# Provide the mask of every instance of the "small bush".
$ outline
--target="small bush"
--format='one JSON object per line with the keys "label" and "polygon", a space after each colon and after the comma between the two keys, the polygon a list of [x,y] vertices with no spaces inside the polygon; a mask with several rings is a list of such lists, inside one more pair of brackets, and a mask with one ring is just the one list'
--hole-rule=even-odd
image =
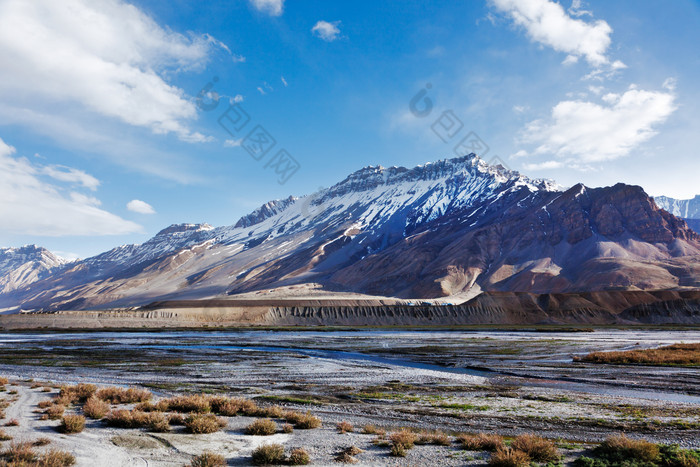
{"label": "small bush", "polygon": [[409,450],[413,448],[417,438],[416,434],[408,430],[404,429],[399,431],[391,433],[389,437],[390,441],[395,445],[401,445],[404,449]]}
{"label": "small bush", "polygon": [[54,420],[56,420],[61,419],[65,411],[65,406],[61,405],[53,405],[48,408],[45,412],[49,419]]}
{"label": "small bush", "polygon": [[50,450],[49,452],[41,456],[38,467],[69,467],[75,464],[76,460],[74,456],[70,453],[64,451],[54,450]]}
{"label": "small bush", "polygon": [[126,389],[118,387],[101,388],[96,394],[99,399],[112,404],[126,404],[144,402],[150,400],[152,396],[151,392],[149,390],[136,388],[130,388]]}
{"label": "small bush", "polygon": [[384,429],[378,428],[374,425],[370,424],[368,424],[363,427],[362,433],[367,434],[385,435],[386,433]]}
{"label": "small bush", "polygon": [[490,451],[492,452],[505,447],[503,439],[500,435],[480,433],[476,435],[461,434],[457,438],[458,441],[464,449],[472,451]]}
{"label": "small bush", "polygon": [[14,463],[21,466],[21,465],[28,464],[34,461],[37,457],[36,453],[32,449],[31,443],[23,442],[21,443],[12,443],[8,449],[3,452],[3,456],[8,463]]}
{"label": "small bush", "polygon": [[533,434],[524,434],[515,438],[511,445],[512,448],[526,453],[533,461],[540,462],[547,462],[559,460],[560,455],[553,441],[543,438]]}
{"label": "small bush", "polygon": [[84,416],[80,415],[67,415],[62,418],[61,423],[59,427],[59,431],[69,434],[81,433],[84,429],[86,420]]}
{"label": "small bush", "polygon": [[340,452],[335,458],[336,461],[342,463],[357,463],[358,461],[354,456],[364,451],[354,446],[345,449]]}
{"label": "small bush", "polygon": [[260,466],[263,465],[273,465],[282,464],[285,459],[283,446],[279,444],[271,444],[267,445],[262,445],[255,449],[252,454],[252,464]]}
{"label": "small bush", "polygon": [[103,418],[109,413],[110,407],[108,403],[98,398],[99,397],[91,396],[85,403],[83,407],[83,412],[87,417],[98,420]]}
{"label": "small bush", "polygon": [[148,418],[148,414],[135,410],[131,411],[122,409],[110,412],[106,419],[108,425],[113,427],[122,428],[136,428],[146,426]]}
{"label": "small bush", "polygon": [[186,417],[184,424],[189,432],[195,434],[205,434],[217,432],[222,428],[222,423],[215,415],[211,414],[204,415],[200,414],[194,414]]}
{"label": "small bush", "polygon": [[283,432],[288,434],[293,433],[294,430],[293,425],[289,424],[290,423],[286,423],[282,426],[282,430]]}
{"label": "small bush", "polygon": [[406,449],[403,445],[399,444],[393,444],[391,447],[390,451],[390,455],[394,457],[406,457],[407,453]]}
{"label": "small bush", "polygon": [[660,446],[660,451],[661,461],[660,463],[666,467],[700,467],[700,450],[688,450],[682,449],[676,444],[672,445],[666,445]]}
{"label": "small bush", "polygon": [[246,428],[245,433],[249,435],[263,436],[267,436],[272,435],[277,431],[277,426],[275,422],[270,419],[259,419],[251,424]]}
{"label": "small bush", "polygon": [[20,424],[19,420],[15,419],[11,419],[7,422],[6,422],[5,426],[11,427],[14,426],[19,426]]}
{"label": "small bush", "polygon": [[342,421],[336,425],[336,428],[338,432],[342,434],[354,431],[354,427],[350,422],[346,421]]}
{"label": "small bush", "polygon": [[652,462],[658,458],[660,453],[658,445],[652,443],[644,440],[632,440],[623,434],[607,438],[602,444],[595,448],[593,452],[595,456],[605,458],[613,462],[619,461],[634,460],[644,462]]}
{"label": "small bush", "polygon": [[43,387],[42,388],[42,392],[43,392],[47,393],[52,391],[52,388],[47,386]]}
{"label": "small bush", "polygon": [[148,431],[162,433],[170,431],[170,421],[169,417],[162,413],[157,412],[153,413],[148,413],[146,418],[146,422]]}
{"label": "small bush", "polygon": [[218,454],[213,453],[209,452],[205,452],[200,455],[195,457],[190,464],[190,467],[222,467],[226,465],[226,461],[224,457]]}
{"label": "small bush", "polygon": [[167,404],[167,410],[183,413],[207,413],[211,411],[211,407],[207,397],[199,395],[189,395],[185,396],[179,396],[161,401],[156,405],[157,407],[162,404]]}
{"label": "small bush", "polygon": [[257,416],[271,418],[282,418],[285,412],[280,406],[269,406],[271,407],[259,408],[256,414]]}
{"label": "small bush", "polygon": [[54,405],[54,400],[48,399],[47,399],[39,402],[37,405],[38,408],[45,409]]}
{"label": "small bush", "polygon": [[0,377],[0,386],[4,386],[9,384],[9,382],[8,378],[4,377]]}
{"label": "small bush", "polygon": [[185,417],[181,414],[170,414],[168,417],[169,424],[173,426],[184,426],[185,424]]}
{"label": "small bush", "polygon": [[317,417],[308,412],[305,414],[301,414],[297,419],[296,417],[294,422],[295,428],[302,429],[313,429],[317,428],[321,426],[321,420]]}
{"label": "small bush", "polygon": [[306,465],[310,464],[310,457],[307,451],[301,448],[297,448],[292,450],[289,456],[288,461],[289,465]]}
{"label": "small bush", "polygon": [[33,446],[38,447],[45,446],[51,443],[51,440],[48,438],[43,437],[36,440],[32,443]]}
{"label": "small bush", "polygon": [[527,454],[521,451],[508,447],[502,447],[493,452],[489,460],[489,465],[493,467],[529,467],[531,460]]}
{"label": "small bush", "polygon": [[92,396],[97,392],[97,387],[92,384],[86,384],[82,383],[74,386],[61,386],[59,393],[59,398],[65,399],[71,402],[77,402],[75,401],[83,402]]}
{"label": "small bush", "polygon": [[425,432],[420,434],[414,444],[424,445],[428,445],[451,446],[451,440],[449,436],[443,432],[439,431],[433,432]]}
{"label": "small bush", "polygon": [[12,439],[12,436],[8,435],[5,431],[0,429],[0,441],[7,441]]}

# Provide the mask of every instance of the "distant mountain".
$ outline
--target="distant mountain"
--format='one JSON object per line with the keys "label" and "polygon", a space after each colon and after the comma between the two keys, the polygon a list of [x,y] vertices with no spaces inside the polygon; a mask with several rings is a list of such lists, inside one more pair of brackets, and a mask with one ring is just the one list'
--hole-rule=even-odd
{"label": "distant mountain", "polygon": [[700,195],[698,195],[691,199],[680,200],[663,196],[655,197],[654,199],[658,206],[676,216],[682,218],[687,222],[688,226],[696,232],[700,233]]}
{"label": "distant mountain", "polygon": [[0,248],[0,293],[6,293],[16,289],[25,287],[47,276],[52,272],[60,268],[69,262],[45,249],[32,244],[18,248]]}
{"label": "distant mountain", "polygon": [[338,184],[310,196],[271,201],[229,227],[187,224],[170,226],[142,245],[126,245],[51,272],[33,284],[0,294],[0,306],[42,309],[92,308],[141,305],[157,300],[185,300],[224,297],[249,292],[285,288],[299,294],[311,289],[337,293],[357,293],[417,299],[457,296],[476,290],[546,293],[615,289],[657,289],[700,287],[700,236],[674,215],[660,209],[641,188],[620,184],[611,187],[590,189],[580,184],[566,190],[550,181],[532,179],[499,166],[491,167],[473,155],[410,168],[369,166],[351,174]]}

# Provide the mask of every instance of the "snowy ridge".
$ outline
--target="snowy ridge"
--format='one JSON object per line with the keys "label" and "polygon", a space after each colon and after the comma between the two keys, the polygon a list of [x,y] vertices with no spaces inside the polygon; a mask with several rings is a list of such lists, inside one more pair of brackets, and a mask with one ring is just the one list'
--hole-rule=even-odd
{"label": "snowy ridge", "polygon": [[20,287],[26,286],[48,275],[53,271],[69,263],[69,261],[54,254],[48,250],[34,245],[28,245],[18,248],[0,248],[0,293],[4,293],[9,292]]}
{"label": "snowy ridge", "polygon": [[682,200],[661,196],[653,198],[659,207],[678,217],[686,219],[700,219],[700,195],[693,197],[695,198]]}

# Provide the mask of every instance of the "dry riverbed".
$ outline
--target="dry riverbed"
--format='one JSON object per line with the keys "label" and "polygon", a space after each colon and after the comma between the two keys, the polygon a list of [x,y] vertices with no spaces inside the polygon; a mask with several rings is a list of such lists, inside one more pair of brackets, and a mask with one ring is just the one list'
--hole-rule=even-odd
{"label": "dry riverbed", "polygon": [[[345,449],[353,446],[363,451],[351,456],[362,465],[483,465],[489,460],[489,452],[467,449],[455,439],[461,433],[502,434],[508,443],[517,436],[530,431],[554,440],[565,461],[572,461],[609,436],[623,432],[631,438],[700,449],[700,377],[698,368],[605,366],[573,362],[573,357],[594,350],[618,350],[700,340],[700,333],[649,332],[541,333],[455,332],[421,333],[415,331],[362,333],[243,332],[23,334],[1,336],[0,373],[11,379],[1,396],[7,403],[3,424],[15,418],[19,424],[2,428],[12,439],[2,443],[4,449],[12,443],[47,438],[51,442],[34,450],[60,449],[74,454],[78,465],[188,465],[196,455],[209,451],[223,455],[229,465],[250,465],[253,451],[262,444],[282,444],[286,456],[295,448],[305,449],[314,465],[338,465],[336,457]],[[184,426],[172,425],[167,432],[152,433],[146,428],[116,428],[101,420],[88,420],[84,431],[76,434],[59,433],[60,420],[45,420],[38,404],[58,395],[58,386],[78,383],[135,386],[152,390],[155,402],[183,394],[201,394],[249,399],[264,410],[277,405],[283,411],[310,412],[321,420],[321,427],[284,432],[285,417],[272,417],[277,427],[269,437],[246,434],[246,427],[261,417],[250,412],[224,417],[225,427],[211,434],[191,434]],[[447,435],[448,445],[422,444],[405,451],[406,457],[392,457],[390,434],[403,428],[422,433],[438,431]],[[366,424],[388,433],[383,438],[361,432]],[[82,402],[76,401],[67,407],[65,414],[82,414]],[[338,433],[337,424],[345,421],[354,427],[353,432]],[[133,409],[135,404],[111,405],[110,410]]]}

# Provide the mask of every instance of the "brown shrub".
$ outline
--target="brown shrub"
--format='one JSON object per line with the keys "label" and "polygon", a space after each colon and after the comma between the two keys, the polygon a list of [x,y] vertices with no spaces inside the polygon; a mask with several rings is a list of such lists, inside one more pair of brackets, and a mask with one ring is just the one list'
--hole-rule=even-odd
{"label": "brown shrub", "polygon": [[152,413],[148,413],[146,419],[146,425],[149,431],[162,433],[170,431],[170,421],[169,417],[162,413],[158,412],[154,412]]}
{"label": "brown shrub", "polygon": [[656,444],[643,440],[632,440],[623,434],[608,437],[600,446],[595,448],[594,453],[601,456],[612,458],[633,459],[642,462],[652,462],[659,457],[659,448]]}
{"label": "brown shrub", "polygon": [[41,457],[38,463],[38,467],[69,467],[75,464],[76,460],[74,456],[70,453],[64,451],[56,450],[52,450],[41,456]]}
{"label": "brown shrub", "polygon": [[367,434],[385,435],[386,431],[371,424],[367,424],[366,426],[365,424],[362,430],[362,433]]}
{"label": "brown shrub", "polygon": [[45,413],[47,414],[49,419],[54,420],[60,419],[63,415],[65,411],[65,406],[61,405],[53,405],[46,409]]}
{"label": "brown shrub", "polygon": [[274,418],[283,418],[285,411],[279,406],[269,406],[271,407],[259,408],[255,415],[261,417]]}
{"label": "brown shrub", "polygon": [[276,465],[284,463],[284,449],[282,445],[278,444],[270,444],[268,445],[262,445],[255,449],[252,454],[252,465]]}
{"label": "brown shrub", "polygon": [[301,448],[297,448],[292,450],[289,456],[288,461],[289,465],[308,465],[310,462],[310,457],[307,451]]}
{"label": "brown shrub", "polygon": [[15,443],[13,442],[8,449],[3,452],[3,456],[8,463],[14,463],[21,466],[33,462],[37,457],[36,453],[32,449],[31,444],[27,442]]}
{"label": "brown shrub", "polygon": [[235,399],[240,405],[239,411],[243,414],[249,416],[255,416],[260,409],[254,401],[246,399]]}
{"label": "brown shrub", "polygon": [[404,449],[408,450],[413,448],[417,438],[416,434],[406,429],[401,430],[396,432],[391,433],[389,437],[390,441],[395,445],[401,445]]}
{"label": "brown shrub", "polygon": [[390,451],[390,455],[394,457],[406,457],[407,453],[406,449],[403,445],[399,444],[392,444],[391,447]]}
{"label": "brown shrub", "polygon": [[59,427],[59,431],[68,434],[81,433],[84,429],[86,420],[84,416],[80,415],[67,415],[62,418],[61,423]]}
{"label": "brown shrub", "polygon": [[83,413],[88,417],[94,419],[102,419],[109,413],[110,407],[108,403],[100,399],[95,396],[91,396],[85,403],[83,407]]}
{"label": "brown shrub", "polygon": [[528,467],[531,461],[528,455],[521,451],[508,447],[502,447],[493,452],[489,460],[489,465],[493,467]]}
{"label": "brown shrub", "polygon": [[439,431],[434,432],[425,432],[420,434],[417,439],[415,443],[421,445],[429,445],[451,446],[451,439],[446,433]]}
{"label": "brown shrub", "polygon": [[364,451],[355,446],[351,446],[341,451],[335,458],[336,461],[342,463],[357,463],[358,461],[354,456]]}
{"label": "brown shrub", "polygon": [[226,461],[224,457],[218,454],[213,453],[209,452],[204,452],[198,456],[194,457],[191,463],[190,462],[190,467],[222,467],[226,465]]}
{"label": "brown shrub", "polygon": [[321,426],[321,420],[317,417],[313,415],[309,412],[305,414],[299,414],[293,416],[293,421],[288,418],[286,420],[293,423],[297,429],[313,429],[317,428]]}
{"label": "brown shrub", "polygon": [[112,404],[127,404],[149,401],[153,395],[149,390],[136,388],[130,388],[126,389],[118,387],[109,387],[98,390],[96,394],[99,399]]}
{"label": "brown shrub", "polygon": [[38,447],[45,446],[51,443],[51,441],[49,438],[43,437],[41,438],[39,438],[33,442],[32,443],[33,446]]}
{"label": "brown shrub", "polygon": [[504,447],[504,443],[503,439],[500,435],[480,433],[476,435],[462,434],[457,437],[457,439],[464,449],[472,451],[495,451]]}
{"label": "brown shrub", "polygon": [[106,419],[108,425],[113,427],[122,428],[136,428],[146,426],[148,418],[147,414],[136,410],[132,411],[122,409],[110,412]]}
{"label": "brown shrub", "polygon": [[195,414],[188,416],[185,420],[185,426],[190,433],[197,434],[202,434],[213,433],[220,430],[222,428],[220,420],[215,415],[211,414],[204,415],[200,414]]}
{"label": "brown shrub", "polygon": [[700,343],[694,343],[692,344],[675,344],[654,349],[640,349],[623,351],[601,352],[594,352],[582,357],[576,357],[574,361],[579,361],[592,363],[623,364],[666,365],[696,365],[700,364]]}
{"label": "brown shrub", "polygon": [[37,407],[43,409],[50,407],[53,405],[54,405],[54,400],[48,399],[40,401],[37,405]]}
{"label": "brown shrub", "polygon": [[19,420],[15,419],[10,419],[9,421],[5,423],[5,426],[11,427],[12,426],[19,426],[20,424]]}
{"label": "brown shrub", "polygon": [[95,394],[97,389],[96,385],[83,383],[73,386],[62,386],[59,392],[59,397],[66,400],[70,401],[72,403],[78,401],[83,402]]}
{"label": "brown shrub", "polygon": [[290,423],[286,423],[282,426],[282,430],[283,432],[288,434],[293,433],[294,430],[293,425],[289,424]]}
{"label": "brown shrub", "polygon": [[47,386],[43,387],[42,388],[42,392],[43,392],[47,393],[52,391],[52,388]]}
{"label": "brown shrub", "polygon": [[4,386],[9,384],[9,382],[8,378],[4,377],[0,377],[0,386]]}
{"label": "brown shrub", "polygon": [[183,413],[207,413],[212,410],[207,397],[200,395],[183,395],[164,400],[166,402],[160,401],[156,406],[158,407],[167,404],[167,410]]}
{"label": "brown shrub", "polygon": [[245,433],[249,435],[263,436],[267,436],[275,434],[277,430],[277,424],[270,419],[260,419],[255,421],[246,427]]}
{"label": "brown shrub", "polygon": [[354,431],[354,427],[350,422],[346,421],[342,421],[336,425],[336,428],[338,432],[342,434]]}
{"label": "brown shrub", "polygon": [[560,454],[553,441],[543,438],[533,434],[524,434],[515,438],[511,445],[512,448],[526,453],[533,461],[540,462],[546,462],[558,460],[560,458]]}
{"label": "brown shrub", "polygon": [[169,424],[175,426],[184,426],[185,424],[185,417],[181,414],[170,414],[168,418],[169,420]]}
{"label": "brown shrub", "polygon": [[147,402],[142,402],[135,405],[134,410],[140,411],[143,412],[147,412],[162,411],[157,409],[156,405],[149,401],[145,401]]}
{"label": "brown shrub", "polygon": [[0,441],[7,441],[12,439],[12,436],[8,435],[4,430],[0,429]]}

